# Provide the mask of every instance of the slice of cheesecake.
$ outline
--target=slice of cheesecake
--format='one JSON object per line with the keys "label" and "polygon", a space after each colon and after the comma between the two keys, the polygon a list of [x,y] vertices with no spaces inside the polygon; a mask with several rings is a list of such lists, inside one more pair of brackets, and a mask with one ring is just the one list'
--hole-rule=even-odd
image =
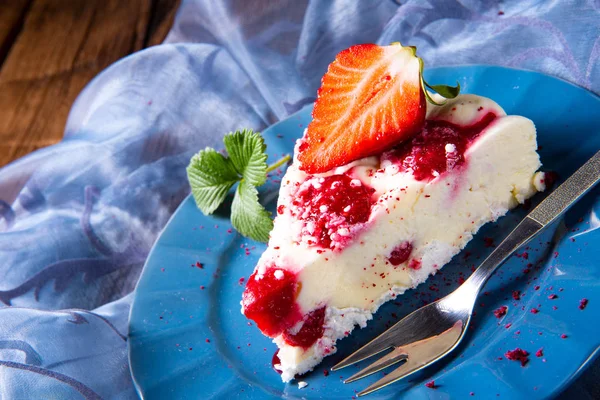
{"label": "slice of cheesecake", "polygon": [[[266,335],[273,338],[279,348],[277,368],[286,382],[311,369],[325,357],[336,352],[335,341],[348,335],[357,325],[363,327],[383,303],[420,284],[450,261],[470,240],[483,224],[497,219],[544,187],[542,173],[537,172],[541,165],[537,154],[536,131],[532,121],[519,116],[507,116],[503,109],[492,100],[474,95],[461,95],[440,105],[429,104],[415,131],[402,134],[402,143],[343,165],[315,173],[304,164],[309,158],[301,155],[310,136],[308,131],[297,143],[294,160],[282,180],[274,226],[267,248],[247,283],[242,302],[242,311]],[[431,100],[440,104],[444,99],[438,96]]]}

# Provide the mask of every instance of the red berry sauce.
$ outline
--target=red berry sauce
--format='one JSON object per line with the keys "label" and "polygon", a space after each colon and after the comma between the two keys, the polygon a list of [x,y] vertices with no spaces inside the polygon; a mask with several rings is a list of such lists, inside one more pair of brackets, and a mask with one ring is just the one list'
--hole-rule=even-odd
{"label": "red berry sauce", "polygon": [[324,326],[325,306],[308,313],[300,330],[296,333],[292,334],[287,331],[283,333],[284,340],[290,345],[300,347],[307,348],[314,344],[317,340],[323,336]]}
{"label": "red berry sauce", "polygon": [[350,233],[355,231],[353,227],[358,224],[367,223],[371,210],[373,189],[364,185],[360,180],[351,178],[347,175],[334,175],[320,178],[315,177],[300,187],[293,200],[291,212],[293,216],[305,222],[302,232],[303,237],[311,237],[306,244],[319,246],[323,248],[341,249],[349,242],[352,236]]}
{"label": "red berry sauce", "polygon": [[[451,171],[462,166],[465,162],[464,154],[469,146],[490,123],[498,117],[492,112],[488,112],[484,117],[474,124],[467,126],[461,126],[442,120],[427,120],[420,134],[416,135],[412,140],[401,145],[395,149],[382,155],[382,162],[386,159],[399,166],[401,171],[411,170],[416,180],[431,180],[447,171]],[[446,150],[448,144],[452,151]]]}
{"label": "red berry sauce", "polygon": [[509,360],[517,361],[521,362],[521,365],[524,366],[528,363],[529,359],[529,353],[526,351],[520,348],[515,348],[517,349],[507,351],[504,356]]}
{"label": "red berry sauce", "polygon": [[273,355],[271,363],[273,369],[279,374],[283,373],[282,372],[282,371],[276,368],[276,365],[280,365],[281,363],[281,361],[278,355],[279,354],[279,350],[277,350]]}
{"label": "red berry sauce", "polygon": [[256,271],[250,276],[243,294],[242,303],[245,316],[255,321],[260,330],[267,336],[274,337],[301,320],[302,316],[298,305],[295,301],[299,287],[294,273],[286,270],[269,267],[260,279],[256,280]]}
{"label": "red berry sauce", "polygon": [[394,266],[397,266],[407,261],[409,258],[413,249],[412,243],[408,242],[409,241],[404,241],[393,249],[388,258],[389,262]]}

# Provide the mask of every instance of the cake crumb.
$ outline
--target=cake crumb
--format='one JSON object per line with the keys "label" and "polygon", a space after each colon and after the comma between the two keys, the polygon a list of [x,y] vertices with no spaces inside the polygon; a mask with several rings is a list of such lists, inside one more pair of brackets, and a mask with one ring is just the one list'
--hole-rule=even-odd
{"label": "cake crumb", "polygon": [[515,348],[517,349],[507,351],[504,356],[509,360],[515,361],[519,361],[521,364],[521,366],[525,366],[528,363],[529,359],[529,353],[526,351],[520,348]]}
{"label": "cake crumb", "polygon": [[494,314],[496,318],[500,318],[507,314],[508,307],[506,306],[501,306],[501,307],[493,311]]}
{"label": "cake crumb", "polygon": [[301,389],[302,389],[308,386],[308,383],[304,381],[300,381],[299,383],[298,381],[298,388]]}
{"label": "cake crumb", "polygon": [[436,388],[435,381],[433,380],[431,381],[430,381],[426,383],[425,382],[425,386],[429,388],[434,389]]}
{"label": "cake crumb", "polygon": [[544,353],[543,355],[543,348],[539,348],[541,349],[537,350],[536,355],[535,353],[536,357],[543,357]]}

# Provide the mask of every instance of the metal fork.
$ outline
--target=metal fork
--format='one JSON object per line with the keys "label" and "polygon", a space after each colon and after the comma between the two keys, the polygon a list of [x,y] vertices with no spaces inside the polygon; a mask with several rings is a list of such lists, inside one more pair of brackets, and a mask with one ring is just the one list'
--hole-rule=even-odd
{"label": "metal fork", "polygon": [[370,375],[402,361],[402,365],[359,393],[358,396],[369,394],[420,370],[440,359],[457,347],[464,336],[472,315],[477,296],[488,279],[501,264],[515,251],[529,241],[544,228],[553,222],[597,183],[600,179],[600,150],[526,216],[509,235],[505,238],[460,287],[450,294],[411,313],[386,331],[333,367],[334,371],[343,368],[392,348],[393,350],[359,372],[347,379],[344,383],[352,382]]}

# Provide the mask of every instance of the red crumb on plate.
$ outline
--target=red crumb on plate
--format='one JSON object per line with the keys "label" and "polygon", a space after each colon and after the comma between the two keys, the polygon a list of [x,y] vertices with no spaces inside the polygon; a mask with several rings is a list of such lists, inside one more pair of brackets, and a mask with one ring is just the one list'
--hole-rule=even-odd
{"label": "red crumb on plate", "polygon": [[507,314],[508,307],[506,306],[501,306],[501,307],[493,311],[494,314],[496,318],[500,318]]}
{"label": "red crumb on plate", "polygon": [[492,247],[496,246],[494,244],[493,238],[489,237],[485,237],[483,238],[484,242],[484,246],[487,247]]}
{"label": "red crumb on plate", "polygon": [[542,357],[544,355],[543,352],[543,348],[539,348],[541,349],[537,350],[536,354],[535,352],[536,357]]}
{"label": "red crumb on plate", "polygon": [[526,351],[520,348],[515,348],[517,349],[507,351],[504,356],[509,360],[515,361],[519,361],[521,364],[521,366],[525,366],[528,363],[529,359],[529,353]]}

